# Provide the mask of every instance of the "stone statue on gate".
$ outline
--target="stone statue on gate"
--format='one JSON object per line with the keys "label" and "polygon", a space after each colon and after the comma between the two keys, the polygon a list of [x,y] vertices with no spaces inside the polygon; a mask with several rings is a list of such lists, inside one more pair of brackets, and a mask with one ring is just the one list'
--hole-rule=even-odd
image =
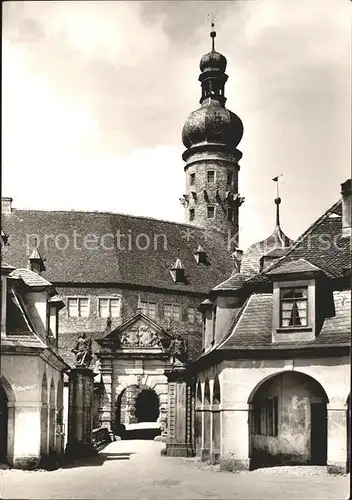
{"label": "stone statue on gate", "polygon": [[188,356],[188,351],[186,342],[180,334],[177,334],[175,338],[171,342],[169,348],[169,352],[171,356],[171,360],[172,366],[179,366],[184,365],[187,360]]}
{"label": "stone statue on gate", "polygon": [[82,333],[78,339],[75,346],[71,351],[75,354],[75,363],[76,367],[82,367],[89,368],[93,356],[92,347],[92,338],[86,338],[86,334]]}

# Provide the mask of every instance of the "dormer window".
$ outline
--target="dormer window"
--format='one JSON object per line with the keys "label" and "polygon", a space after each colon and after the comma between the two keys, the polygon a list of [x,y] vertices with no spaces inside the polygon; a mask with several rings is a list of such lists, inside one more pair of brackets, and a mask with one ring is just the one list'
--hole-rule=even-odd
{"label": "dormer window", "polygon": [[206,253],[200,244],[197,249],[194,253],[194,256],[197,262],[197,264],[202,264],[206,265],[209,264]]}
{"label": "dormer window", "polygon": [[[266,273],[273,280],[273,323],[272,338],[273,342],[309,341],[314,340],[319,334],[323,319],[335,314],[330,304],[329,292],[325,282],[326,278],[323,272],[310,262],[301,258],[284,264]],[[317,294],[324,294],[324,305],[322,308],[322,300],[317,300]]]}
{"label": "dormer window", "polygon": [[175,283],[184,283],[185,281],[185,269],[182,264],[181,259],[177,258],[175,263],[171,269],[170,270],[171,275]]}
{"label": "dormer window", "polygon": [[297,287],[293,288],[280,288],[280,327],[285,328],[306,327],[308,324],[308,287]]}

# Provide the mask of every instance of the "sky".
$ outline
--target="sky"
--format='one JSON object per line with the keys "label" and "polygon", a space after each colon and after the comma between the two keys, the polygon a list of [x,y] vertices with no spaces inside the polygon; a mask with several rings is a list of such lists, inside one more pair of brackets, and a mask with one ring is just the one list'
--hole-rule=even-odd
{"label": "sky", "polygon": [[238,147],[243,153],[239,175],[239,192],[246,199],[240,210],[240,247],[244,249],[269,235],[274,225],[276,185],[271,179],[280,173],[281,218],[282,228],[294,240],[340,197],[340,184],[350,177],[351,160],[350,117],[351,98],[350,45],[351,28],[350,3],[346,0],[281,0],[136,2],[93,1],[3,2],[2,67],[2,196],[12,196],[15,208],[58,210],[96,210],[140,215],[182,222],[185,214],[178,198],[184,193],[185,183],[181,130],[188,114],[200,106],[199,59],[210,50],[209,13],[216,17],[216,49],[226,56],[229,79],[226,85],[227,107],[242,118],[245,135]]}

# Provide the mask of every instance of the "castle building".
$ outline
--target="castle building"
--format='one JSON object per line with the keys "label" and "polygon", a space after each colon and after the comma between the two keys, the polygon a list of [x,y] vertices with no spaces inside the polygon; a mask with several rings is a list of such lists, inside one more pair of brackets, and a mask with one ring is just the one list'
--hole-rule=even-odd
{"label": "castle building", "polygon": [[[21,210],[12,207],[12,198],[2,198],[2,228],[10,238],[3,251],[7,261],[17,267],[25,267],[28,256],[35,247],[46,259],[46,268],[42,273],[43,278],[51,282],[66,306],[59,312],[59,352],[71,367],[75,358],[71,351],[82,330],[93,339],[93,351],[100,359],[100,374],[96,378],[97,395],[95,425],[103,424],[113,429],[123,424],[139,421],[135,406],[138,394],[143,390],[153,404],[159,401],[152,420],[161,420],[167,405],[167,381],[164,373],[167,357],[164,347],[165,340],[179,334],[185,339],[191,360],[198,357],[202,349],[203,318],[197,307],[206,297],[209,290],[227,278],[233,270],[232,250],[237,243],[238,223],[238,208],[242,200],[238,193],[238,164],[241,154],[236,148],[242,136],[243,128],[241,120],[225,108],[226,59],[214,49],[215,32],[211,32],[212,50],[201,59],[201,107],[187,118],[182,135],[186,150],[183,156],[185,162],[186,192],[183,198],[185,209],[185,223],[179,223],[112,213],[60,211]],[[145,343],[149,336],[156,342],[152,345]],[[125,401],[129,402],[129,409],[124,409]],[[120,341],[122,336],[126,340],[122,346]],[[137,339],[144,333],[143,342]]]}
{"label": "castle building", "polygon": [[[167,433],[168,380],[165,372],[170,363],[168,349],[173,338],[180,336],[188,346],[191,373],[195,381],[194,435],[196,452],[204,459],[219,461],[227,468],[250,468],[268,463],[327,463],[331,470],[346,470],[349,396],[349,317],[350,313],[348,204],[350,200],[350,181],[343,185],[343,199],[333,206],[294,243],[283,231],[280,224],[280,198],[276,197],[276,222],[272,235],[243,252],[238,249],[239,208],[244,199],[238,189],[239,162],[243,154],[237,149],[243,134],[242,120],[225,107],[226,58],[214,49],[216,33],[211,30],[211,50],[201,58],[199,79],[201,86],[200,107],[188,116],[182,131],[184,153],[186,188],[181,200],[185,213],[185,223],[179,223],[112,213],[23,210],[12,208],[12,198],[2,198],[2,228],[9,237],[3,251],[9,264],[22,269],[33,250],[46,257],[46,270],[37,268],[41,278],[52,283],[65,307],[59,311],[58,350],[65,362],[72,366],[74,357],[71,351],[79,334],[85,332],[93,341],[97,372],[94,423],[118,433],[120,427],[150,421]],[[323,250],[320,245],[322,233],[337,243]]]}

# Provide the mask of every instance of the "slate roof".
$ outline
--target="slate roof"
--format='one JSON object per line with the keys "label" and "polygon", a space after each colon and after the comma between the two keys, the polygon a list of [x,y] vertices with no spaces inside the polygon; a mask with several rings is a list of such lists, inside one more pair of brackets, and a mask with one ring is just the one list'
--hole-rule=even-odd
{"label": "slate roof", "polygon": [[252,284],[268,281],[267,274],[277,268],[295,260],[302,259],[322,270],[329,278],[341,278],[346,275],[346,269],[351,268],[350,245],[350,239],[346,237],[342,239],[342,204],[340,200],[330,208],[300,236],[283,257],[280,258],[263,272],[247,281]]}
{"label": "slate roof", "polygon": [[304,259],[300,258],[300,259],[295,260],[284,263],[278,267],[266,273],[269,275],[292,274],[303,272],[318,272],[322,270]]}
{"label": "slate roof", "polygon": [[272,234],[267,238],[252,245],[244,252],[241,263],[241,272],[246,275],[254,275],[260,271],[260,260],[262,256],[270,254],[271,250],[277,249],[284,250],[289,248],[293,241],[285,235],[279,226],[276,226]]}
{"label": "slate roof", "polygon": [[230,278],[229,278],[213,288],[213,291],[226,290],[236,290],[242,288],[242,287],[244,283],[249,277],[248,275],[245,275],[241,273],[235,273],[230,276]]}
{"label": "slate roof", "polygon": [[10,275],[10,277],[21,278],[25,284],[31,287],[52,287],[52,284],[40,275],[26,268],[18,268],[13,271]]}
{"label": "slate roof", "polygon": [[[36,236],[40,254],[46,258],[46,270],[42,275],[52,283],[64,282],[77,283],[123,283],[205,293],[230,275],[232,270],[232,260],[226,247],[218,234],[189,225],[142,217],[110,213],[88,212],[21,210],[14,209],[10,215],[3,215],[3,228],[9,236],[9,243],[6,247],[6,257],[17,267],[26,267],[28,258],[33,249]],[[170,269],[179,257],[185,268],[185,283],[175,283],[170,274]],[[197,264],[194,253],[200,244],[204,247],[210,265]],[[90,234],[96,237],[95,243],[83,246],[83,238]],[[140,249],[137,248],[136,237],[144,234],[149,238],[150,244],[147,249],[142,249],[147,241],[145,236],[140,237]],[[122,235],[120,244],[112,237],[117,233]],[[44,246],[44,236],[47,242]],[[28,240],[31,234],[33,239]]]}
{"label": "slate roof", "polygon": [[7,270],[5,271],[9,272],[15,269],[15,267],[3,261],[1,261],[1,269],[3,270]]}
{"label": "slate roof", "polygon": [[277,349],[297,347],[312,347],[322,345],[326,346],[333,345],[350,345],[351,319],[350,313],[351,309],[351,290],[333,291],[335,310],[335,316],[325,319],[321,330],[318,336],[312,341],[272,342],[272,323],[273,297],[271,293],[254,294],[250,296],[247,302],[238,316],[232,331],[228,337],[215,348],[218,350],[224,350],[240,348],[252,349],[265,348]]}
{"label": "slate roof", "polygon": [[[263,349],[279,350],[305,348],[341,346],[349,346],[351,341],[351,290],[342,289],[336,285],[333,296],[335,315],[331,317],[325,318],[316,338],[310,341],[302,341],[296,340],[281,342],[272,342],[273,299],[272,288],[272,280],[269,275],[296,273],[308,271],[323,271],[329,279],[345,278],[351,268],[350,257],[350,238],[342,238],[342,204],[339,200],[315,222],[308,229],[289,249],[279,249],[286,252],[261,273],[246,279],[243,283],[243,288],[249,295],[230,327],[218,344],[199,358],[204,358],[214,351],[245,350],[259,350]],[[235,274],[214,289],[235,289],[243,277]],[[241,274],[246,269],[242,259]],[[258,285],[263,283],[269,285],[264,288]],[[277,255],[276,249],[268,253]]]}

